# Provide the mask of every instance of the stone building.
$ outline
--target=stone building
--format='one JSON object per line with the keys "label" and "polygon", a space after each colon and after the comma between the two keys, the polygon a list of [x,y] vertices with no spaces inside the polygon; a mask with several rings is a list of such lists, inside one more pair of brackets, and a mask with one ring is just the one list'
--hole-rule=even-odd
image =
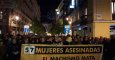
{"label": "stone building", "polygon": [[34,18],[38,18],[36,19],[40,20],[40,7],[36,0],[0,0],[0,30],[2,34],[7,34],[5,33],[11,32],[15,34],[18,33],[23,33],[24,28],[24,24],[25,25],[31,26],[31,23]]}

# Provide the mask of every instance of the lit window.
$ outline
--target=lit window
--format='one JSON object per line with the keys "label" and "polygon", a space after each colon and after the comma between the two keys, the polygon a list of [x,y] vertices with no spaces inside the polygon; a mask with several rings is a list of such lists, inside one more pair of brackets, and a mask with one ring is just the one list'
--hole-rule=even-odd
{"label": "lit window", "polygon": [[115,1],[112,1],[111,4],[111,10],[112,16],[112,20],[115,20]]}
{"label": "lit window", "polygon": [[75,7],[75,0],[71,0],[71,5],[68,7],[73,8]]}
{"label": "lit window", "polygon": [[4,12],[0,11],[0,19],[4,18],[3,17],[2,13]]}
{"label": "lit window", "polygon": [[111,4],[112,12],[113,14],[113,1]]}
{"label": "lit window", "polygon": [[77,2],[75,4],[77,8],[78,5],[78,0],[74,1]]}
{"label": "lit window", "polygon": [[87,7],[85,10],[85,15],[87,15]]}
{"label": "lit window", "polygon": [[112,13],[114,13],[115,11],[115,2],[112,2],[111,5]]}
{"label": "lit window", "polygon": [[74,8],[74,6],[72,5],[70,5],[70,8]]}
{"label": "lit window", "polygon": [[115,12],[115,2],[113,2],[113,9]]}
{"label": "lit window", "polygon": [[71,5],[75,5],[75,0],[71,0]]}

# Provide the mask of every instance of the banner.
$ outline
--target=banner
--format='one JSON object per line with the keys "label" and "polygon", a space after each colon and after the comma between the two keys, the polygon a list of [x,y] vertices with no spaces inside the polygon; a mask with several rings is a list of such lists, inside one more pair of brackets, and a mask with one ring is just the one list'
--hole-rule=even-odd
{"label": "banner", "polygon": [[103,47],[102,45],[58,45],[60,46],[54,45],[43,45],[29,44],[24,44],[23,46],[22,44],[21,55],[21,60],[101,60],[102,57]]}

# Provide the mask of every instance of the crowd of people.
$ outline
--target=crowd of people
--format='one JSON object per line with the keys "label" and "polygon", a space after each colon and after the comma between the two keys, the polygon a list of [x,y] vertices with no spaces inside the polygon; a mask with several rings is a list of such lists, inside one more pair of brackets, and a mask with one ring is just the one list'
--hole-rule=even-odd
{"label": "crowd of people", "polygon": [[21,50],[21,45],[24,44],[43,44],[58,45],[70,45],[85,44],[103,44],[104,46],[103,56],[103,60],[111,60],[115,59],[115,51],[114,53],[115,47],[115,37],[113,37],[110,39],[111,38],[101,37],[97,38],[99,37],[90,37],[86,36],[82,37],[78,35],[74,36],[66,35],[68,36],[36,36],[38,37],[34,36],[30,36],[24,35],[23,36],[19,34],[15,36],[14,36],[10,34],[5,34],[7,35],[1,35],[0,42],[0,60],[20,60]]}

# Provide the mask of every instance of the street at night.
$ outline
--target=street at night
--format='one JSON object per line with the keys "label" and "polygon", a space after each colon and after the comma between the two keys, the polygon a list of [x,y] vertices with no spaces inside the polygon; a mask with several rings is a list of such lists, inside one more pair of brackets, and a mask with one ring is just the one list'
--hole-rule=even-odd
{"label": "street at night", "polygon": [[115,0],[0,0],[0,60],[115,60]]}

